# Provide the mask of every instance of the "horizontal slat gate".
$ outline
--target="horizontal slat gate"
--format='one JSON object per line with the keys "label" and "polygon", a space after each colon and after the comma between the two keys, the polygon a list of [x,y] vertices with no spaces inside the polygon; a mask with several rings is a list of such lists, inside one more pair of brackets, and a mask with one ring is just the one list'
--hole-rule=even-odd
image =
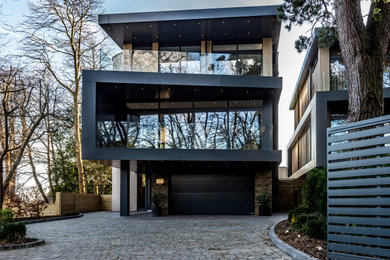
{"label": "horizontal slat gate", "polygon": [[362,121],[328,129],[327,133],[328,205],[328,259],[390,259],[390,115],[378,118]]}

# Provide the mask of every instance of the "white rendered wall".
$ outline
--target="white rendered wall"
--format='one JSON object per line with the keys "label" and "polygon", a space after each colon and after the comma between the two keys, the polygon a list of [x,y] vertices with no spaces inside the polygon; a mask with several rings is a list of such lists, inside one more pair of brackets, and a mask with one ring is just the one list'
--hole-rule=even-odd
{"label": "white rendered wall", "polygon": [[[113,160],[112,163],[112,211],[120,211],[120,161],[118,160]],[[130,211],[137,211],[137,161],[130,161],[130,198],[129,196],[130,204]]]}

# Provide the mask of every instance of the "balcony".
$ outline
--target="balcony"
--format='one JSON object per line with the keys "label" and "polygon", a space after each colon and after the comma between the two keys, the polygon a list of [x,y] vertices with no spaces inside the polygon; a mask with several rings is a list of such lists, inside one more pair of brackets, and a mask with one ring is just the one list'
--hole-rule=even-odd
{"label": "balcony", "polygon": [[254,53],[210,53],[188,52],[166,51],[134,50],[123,50],[125,51],[113,57],[112,62],[106,59],[101,59],[101,68],[105,70],[143,72],[173,73],[190,74],[228,75],[247,76],[262,76],[262,55],[260,52]]}

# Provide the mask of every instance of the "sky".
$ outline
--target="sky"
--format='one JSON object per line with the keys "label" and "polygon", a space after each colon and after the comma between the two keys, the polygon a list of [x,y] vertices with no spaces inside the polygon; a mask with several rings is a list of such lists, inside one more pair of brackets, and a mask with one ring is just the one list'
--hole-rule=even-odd
{"label": "sky", "polygon": [[[289,105],[293,91],[295,87],[304,58],[305,52],[299,54],[294,47],[294,43],[298,36],[302,34],[310,35],[310,26],[295,27],[289,32],[282,26],[278,50],[279,52],[279,76],[283,78],[283,88],[279,104],[279,149],[283,151],[282,156],[282,162],[280,166],[287,166],[287,158],[286,147],[293,133],[293,121],[294,117],[293,112],[289,110]],[[106,0],[104,6],[104,13],[121,13],[134,12],[159,11],[216,8],[249,6],[276,5],[283,2],[280,0],[241,0],[198,0],[194,1],[174,0],[147,0],[143,1],[137,0]],[[8,0],[3,7],[2,14],[0,20],[9,24],[14,25],[22,22],[24,13],[26,15],[28,11],[26,0]],[[0,32],[5,29],[0,27]]]}

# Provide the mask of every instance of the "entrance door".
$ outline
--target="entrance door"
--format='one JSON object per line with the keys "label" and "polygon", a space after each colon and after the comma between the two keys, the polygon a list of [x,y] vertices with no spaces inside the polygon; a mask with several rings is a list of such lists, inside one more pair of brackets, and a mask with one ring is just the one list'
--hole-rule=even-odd
{"label": "entrance door", "polygon": [[137,199],[138,211],[148,210],[151,209],[151,180],[149,175],[144,173],[140,173],[138,176],[137,181],[138,181],[137,186]]}

